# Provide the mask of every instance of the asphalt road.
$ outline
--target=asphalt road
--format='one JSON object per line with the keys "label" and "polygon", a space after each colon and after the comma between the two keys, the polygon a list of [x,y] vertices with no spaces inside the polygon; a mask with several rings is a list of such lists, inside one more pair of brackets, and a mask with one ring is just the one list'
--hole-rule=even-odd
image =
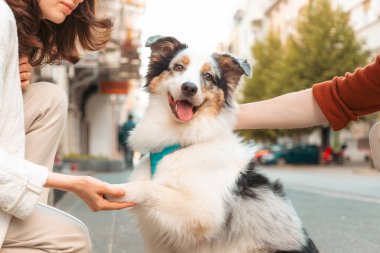
{"label": "asphalt road", "polygon": [[[263,172],[273,179],[279,179],[283,182],[285,190],[301,218],[307,231],[322,253],[380,253],[380,173],[369,173],[365,170],[350,168],[334,168],[322,169],[318,167],[276,167],[262,168]],[[58,202],[57,207],[66,211],[81,219],[89,228],[93,244],[93,253],[143,253],[143,243],[135,222],[128,210],[92,213],[81,201],[71,194],[67,194]],[[128,172],[117,173],[99,173],[94,176],[111,183],[125,182],[128,176]]]}
{"label": "asphalt road", "polygon": [[306,229],[320,250],[325,253],[380,253],[380,173],[371,173],[366,170],[341,168],[331,168],[325,169],[305,167],[293,167],[277,168],[263,168],[263,172],[273,179],[280,179],[284,186],[287,194],[295,207],[303,222]]}

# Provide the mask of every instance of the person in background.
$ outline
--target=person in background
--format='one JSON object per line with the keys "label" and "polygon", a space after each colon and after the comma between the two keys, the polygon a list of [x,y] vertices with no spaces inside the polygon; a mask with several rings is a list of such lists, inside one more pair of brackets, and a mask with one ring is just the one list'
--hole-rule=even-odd
{"label": "person in background", "polygon": [[[289,93],[267,100],[239,105],[236,129],[257,129],[261,128],[278,129],[283,128],[288,129],[309,127],[329,123],[335,131],[342,129],[350,122],[356,120],[360,117],[380,110],[380,55],[378,55],[374,61],[364,67],[356,69],[355,73],[346,73],[344,77],[335,77],[331,80],[315,84],[311,88],[295,92]],[[372,128],[370,132],[370,142],[372,155],[376,168],[380,168],[380,124],[376,123]]]}
{"label": "person in background", "polygon": [[74,63],[79,60],[79,47],[91,51],[101,49],[109,39],[112,22],[107,19],[100,19],[95,16],[95,0],[0,0],[0,186],[0,253],[49,252],[67,252],[86,253],[91,252],[91,244],[88,231],[84,224],[75,218],[63,212],[39,202],[45,202],[47,194],[44,188],[54,188],[72,192],[80,198],[94,211],[120,209],[132,205],[128,203],[114,203],[103,199],[104,194],[119,196],[124,195],[124,191],[92,177],[64,175],[51,172],[54,157],[65,123],[67,111],[67,96],[58,86],[43,82],[30,84],[31,66],[58,62],[65,60]]}
{"label": "person in background", "polygon": [[120,127],[118,137],[119,143],[121,146],[123,150],[125,161],[126,168],[132,168],[133,166],[134,151],[132,149],[128,144],[128,140],[130,133],[135,127],[136,125],[133,119],[133,115],[129,113],[128,118],[124,124]]}

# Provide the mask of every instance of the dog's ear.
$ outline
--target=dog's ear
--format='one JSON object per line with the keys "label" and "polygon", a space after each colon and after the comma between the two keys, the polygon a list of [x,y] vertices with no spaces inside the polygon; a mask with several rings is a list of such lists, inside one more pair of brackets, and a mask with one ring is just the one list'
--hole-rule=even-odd
{"label": "dog's ear", "polygon": [[155,61],[159,60],[163,57],[167,57],[173,55],[180,50],[181,50],[188,47],[184,44],[177,40],[176,38],[172,37],[166,37],[158,35],[150,36],[147,40],[145,46],[151,48],[151,61]]}
{"label": "dog's ear", "polygon": [[178,52],[188,47],[187,45],[182,43],[173,37],[164,37],[159,35],[155,35],[148,38],[147,42],[146,42],[145,46],[151,48],[150,62],[148,68],[148,72],[146,76],[146,86],[148,86],[153,78],[161,73],[165,70],[167,70],[171,60]]}
{"label": "dog's ear", "polygon": [[217,62],[222,70],[222,74],[225,79],[226,79],[227,83],[234,86],[234,88],[236,87],[239,82],[242,75],[251,76],[251,67],[247,60],[236,58],[228,54],[214,54],[214,57]]}

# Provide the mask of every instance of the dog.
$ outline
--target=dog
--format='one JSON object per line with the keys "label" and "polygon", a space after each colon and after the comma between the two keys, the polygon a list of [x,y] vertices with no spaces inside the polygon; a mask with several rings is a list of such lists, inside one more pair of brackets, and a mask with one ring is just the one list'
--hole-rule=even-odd
{"label": "dog", "polygon": [[111,200],[133,202],[137,205],[132,208],[143,236],[146,253],[318,253],[317,248],[306,232],[300,220],[278,181],[272,183],[253,166],[250,153],[234,132],[236,105],[234,98],[234,93],[240,80],[243,75],[251,76],[251,68],[248,62],[234,57],[228,54],[195,52],[175,38],[156,35],[149,38],[145,45],[151,49],[150,60],[146,77],[146,87],[151,97],[144,116],[130,135],[129,144],[136,150],[149,153],[136,167],[130,177],[130,182],[118,186],[125,188],[125,197]]}

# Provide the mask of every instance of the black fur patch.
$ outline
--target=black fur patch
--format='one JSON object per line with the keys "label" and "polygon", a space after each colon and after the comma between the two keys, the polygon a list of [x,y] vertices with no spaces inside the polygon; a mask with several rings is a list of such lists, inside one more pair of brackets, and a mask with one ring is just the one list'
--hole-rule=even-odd
{"label": "black fur patch", "polygon": [[226,105],[231,106],[231,97],[233,92],[236,88],[240,80],[242,75],[247,75],[247,76],[251,75],[251,68],[249,64],[246,60],[238,59],[228,54],[220,54],[216,53],[212,55],[212,56],[221,71],[221,76],[217,82],[217,86],[223,90]]}
{"label": "black fur patch", "polygon": [[285,196],[282,186],[278,180],[272,184],[267,177],[257,172],[254,165],[254,162],[250,162],[248,165],[246,170],[241,174],[236,183],[236,188],[234,192],[237,196],[241,196],[243,198],[252,198],[259,199],[259,197],[256,193],[255,189],[262,187],[266,187],[271,190],[277,195],[281,197]]}
{"label": "black fur patch", "polygon": [[216,86],[222,90],[224,95],[225,103],[227,106],[231,106],[231,98],[232,100],[231,94],[232,92],[227,83],[227,81],[225,77],[224,77],[222,72],[222,76],[216,80]]}
{"label": "black fur patch", "polygon": [[169,65],[172,59],[181,51],[189,47],[185,44],[179,43],[181,44],[177,44],[175,50],[170,52],[166,52],[166,54],[160,56],[159,60],[158,61],[154,61],[150,60],[148,67],[148,70],[146,76],[146,83],[145,87],[149,85],[153,78],[161,74],[163,71],[168,70]]}
{"label": "black fur patch", "polygon": [[287,251],[276,251],[273,253],[319,253],[319,251],[316,247],[313,241],[309,238],[308,237],[307,245],[302,247],[303,248],[299,250]]}

